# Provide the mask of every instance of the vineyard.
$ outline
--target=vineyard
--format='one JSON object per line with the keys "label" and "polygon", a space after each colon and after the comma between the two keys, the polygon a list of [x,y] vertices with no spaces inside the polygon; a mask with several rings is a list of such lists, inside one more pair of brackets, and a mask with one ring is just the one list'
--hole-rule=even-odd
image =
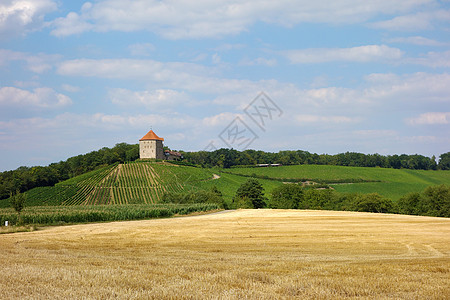
{"label": "vineyard", "polygon": [[204,169],[160,163],[135,161],[130,163],[110,165],[88,173],[78,176],[57,184],[53,187],[41,187],[30,190],[27,194],[27,206],[54,205],[98,205],[121,204],[153,204],[158,203],[165,192],[177,192],[197,190],[199,183],[212,179],[212,172]]}

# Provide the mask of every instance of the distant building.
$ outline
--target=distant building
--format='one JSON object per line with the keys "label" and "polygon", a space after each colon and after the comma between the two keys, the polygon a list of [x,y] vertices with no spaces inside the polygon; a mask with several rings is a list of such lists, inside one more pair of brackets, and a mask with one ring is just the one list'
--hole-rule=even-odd
{"label": "distant building", "polygon": [[166,151],[164,153],[167,160],[181,160],[182,158],[182,154],[180,152],[168,150],[164,150]]}
{"label": "distant building", "polygon": [[146,135],[139,140],[139,147],[140,159],[160,159],[162,160],[166,158],[164,153],[163,144],[164,138],[158,137],[151,129]]}

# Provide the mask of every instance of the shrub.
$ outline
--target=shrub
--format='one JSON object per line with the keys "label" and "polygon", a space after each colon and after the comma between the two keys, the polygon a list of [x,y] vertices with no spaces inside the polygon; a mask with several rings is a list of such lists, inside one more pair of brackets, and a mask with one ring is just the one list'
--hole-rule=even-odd
{"label": "shrub", "polygon": [[398,200],[398,204],[399,212],[403,214],[416,215],[424,214],[426,211],[423,206],[424,202],[425,201],[420,193],[414,192],[416,193],[410,193],[404,196]]}
{"label": "shrub", "polygon": [[303,188],[296,184],[285,184],[275,188],[272,192],[272,197],[269,207],[277,209],[295,209],[299,208],[299,204],[303,201]]}
{"label": "shrub", "polygon": [[266,206],[266,199],[264,195],[264,189],[261,184],[258,180],[252,178],[243,183],[238,189],[234,198],[233,199],[233,204],[241,203],[242,201],[247,202],[246,197],[250,200],[252,204],[252,208],[262,208]]}
{"label": "shrub", "polygon": [[428,208],[428,214],[435,216],[444,217],[450,217],[450,187],[443,184],[436,186],[431,186],[425,189],[423,195],[425,196]]}
{"label": "shrub", "polygon": [[162,199],[162,203],[186,204],[205,203],[213,203],[218,205],[223,208],[227,209],[228,208],[222,196],[222,194],[216,187],[210,191],[200,191],[184,193],[167,192],[163,195]]}
{"label": "shrub", "polygon": [[26,196],[24,193],[20,193],[20,192],[18,189],[15,194],[11,193],[10,196],[9,200],[10,204],[14,209],[17,213],[18,217],[18,224],[20,225],[22,223],[21,212],[25,206]]}
{"label": "shrub", "polygon": [[392,200],[385,198],[381,196],[377,193],[372,193],[370,194],[361,194],[357,196],[353,205],[353,210],[358,211],[364,212],[368,212],[385,213],[394,212],[394,205]]}

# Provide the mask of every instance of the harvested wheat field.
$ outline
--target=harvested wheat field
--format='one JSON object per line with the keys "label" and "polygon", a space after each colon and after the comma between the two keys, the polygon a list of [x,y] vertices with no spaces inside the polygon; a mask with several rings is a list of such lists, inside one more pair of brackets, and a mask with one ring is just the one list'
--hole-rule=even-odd
{"label": "harvested wheat field", "polygon": [[348,212],[277,210],[239,210],[217,214],[180,218],[81,225],[47,228],[41,231],[0,235],[0,299],[74,298],[181,299],[217,298],[221,299],[256,298],[262,299],[297,298],[308,299],[352,298],[365,299],[450,299],[450,219],[440,218]]}

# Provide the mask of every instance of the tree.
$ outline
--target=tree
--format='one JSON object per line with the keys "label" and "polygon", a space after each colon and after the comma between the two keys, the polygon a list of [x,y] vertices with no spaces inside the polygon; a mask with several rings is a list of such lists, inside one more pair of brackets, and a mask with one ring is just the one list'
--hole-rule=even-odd
{"label": "tree", "polygon": [[441,154],[440,157],[438,167],[442,170],[450,170],[450,152],[446,152],[448,153]]}
{"label": "tree", "polygon": [[426,198],[426,202],[428,203],[429,208],[427,214],[434,216],[443,217],[450,217],[450,186],[442,184],[443,185],[430,186],[425,189],[423,193]]}
{"label": "tree", "polygon": [[394,212],[394,205],[392,200],[385,198],[381,196],[377,193],[372,193],[368,194],[359,194],[355,200],[353,210],[362,212],[366,212],[385,213]]}
{"label": "tree", "polygon": [[[264,189],[259,181],[255,179],[251,178],[242,184],[238,189],[234,198],[233,199],[233,203],[236,205],[243,202],[248,203],[248,201],[243,201],[248,199],[251,203],[254,208],[262,208],[266,206],[266,198],[264,195]],[[236,206],[239,207],[241,206]]]}
{"label": "tree", "polygon": [[25,204],[26,198],[26,194],[22,193],[21,194],[19,190],[17,190],[15,194],[11,193],[10,192],[10,197],[9,201],[11,206],[14,208],[18,215],[18,222],[19,226],[22,222],[21,217],[21,212],[23,209]]}
{"label": "tree", "polygon": [[423,214],[427,212],[427,208],[424,208],[425,202],[422,195],[421,194],[417,192],[413,192],[406,195],[400,198],[398,201],[399,212],[403,214],[414,215],[418,215]]}
{"label": "tree", "polygon": [[270,205],[271,208],[280,209],[295,209],[299,208],[299,204],[303,201],[303,188],[297,184],[285,184],[275,188],[272,192],[272,197]]}
{"label": "tree", "polygon": [[210,192],[214,193],[215,194],[219,197],[222,197],[223,195],[221,191],[220,191],[215,185],[211,187]]}

